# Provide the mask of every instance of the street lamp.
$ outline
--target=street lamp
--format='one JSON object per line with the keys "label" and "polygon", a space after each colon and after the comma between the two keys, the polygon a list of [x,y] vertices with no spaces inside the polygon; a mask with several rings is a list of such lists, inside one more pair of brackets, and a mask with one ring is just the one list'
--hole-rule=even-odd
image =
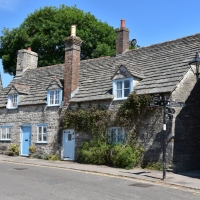
{"label": "street lamp", "polygon": [[195,76],[196,74],[196,79],[198,82],[200,71],[200,58],[198,53],[196,53],[195,58],[189,62],[189,64],[191,69],[194,74]]}

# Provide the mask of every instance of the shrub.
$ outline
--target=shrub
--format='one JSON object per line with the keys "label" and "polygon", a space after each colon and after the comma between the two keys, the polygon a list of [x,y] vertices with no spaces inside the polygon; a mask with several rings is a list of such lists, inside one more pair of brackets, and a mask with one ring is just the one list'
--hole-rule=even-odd
{"label": "shrub", "polygon": [[9,147],[9,151],[8,155],[11,156],[15,156],[19,155],[19,145],[15,144],[11,144]]}
{"label": "shrub", "polygon": [[111,165],[116,167],[129,169],[135,167],[140,161],[142,150],[140,147],[135,146],[133,147],[129,145],[115,144],[108,144],[102,140],[101,140],[94,139],[89,142],[84,142],[81,148],[79,149],[78,154],[78,161],[82,163],[88,164],[92,164],[103,165],[103,164],[107,165]]}
{"label": "shrub", "polygon": [[108,145],[107,145],[104,143],[103,142],[95,144],[95,142],[94,140],[90,142],[84,142],[78,153],[79,158],[79,162],[87,164],[93,164],[102,165],[107,163],[107,157],[108,149]]}
{"label": "shrub", "polygon": [[60,160],[58,156],[56,155],[55,155],[49,154],[51,155],[46,155],[42,158],[45,160],[51,160],[55,161]]}
{"label": "shrub", "polygon": [[32,144],[29,148],[29,150],[32,154],[35,153],[35,146],[33,145]]}

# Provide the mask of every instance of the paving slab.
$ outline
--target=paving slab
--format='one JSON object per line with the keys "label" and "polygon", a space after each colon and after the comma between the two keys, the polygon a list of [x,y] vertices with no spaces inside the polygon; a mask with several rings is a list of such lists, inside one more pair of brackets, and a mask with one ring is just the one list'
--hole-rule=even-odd
{"label": "paving slab", "polygon": [[97,165],[81,164],[76,162],[68,161],[50,161],[46,160],[29,158],[20,156],[14,157],[3,155],[0,154],[0,162],[4,161],[5,162],[11,162],[21,164],[29,164],[33,165],[42,166],[52,167],[64,169],[73,170],[96,173],[101,174],[114,176],[126,178],[136,179],[140,181],[152,182],[153,183],[157,184],[168,185],[172,187],[177,187],[187,189],[191,189],[200,192],[200,170],[196,170],[177,174],[172,172],[167,172],[165,180],[162,180],[162,171],[157,171],[138,168],[133,168],[135,169],[128,170],[117,168],[110,167],[102,165]]}

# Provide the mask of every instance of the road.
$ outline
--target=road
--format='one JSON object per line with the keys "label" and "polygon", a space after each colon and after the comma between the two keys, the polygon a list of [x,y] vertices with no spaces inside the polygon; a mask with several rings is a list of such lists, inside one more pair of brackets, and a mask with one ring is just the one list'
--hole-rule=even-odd
{"label": "road", "polygon": [[102,175],[98,175],[89,173],[67,170],[37,166],[25,165],[2,162],[0,162],[0,200],[72,200],[122,200],[128,200],[132,199],[136,200],[140,199],[141,200],[179,200],[179,199],[184,200],[195,200],[200,199],[200,194],[162,186],[126,179]]}

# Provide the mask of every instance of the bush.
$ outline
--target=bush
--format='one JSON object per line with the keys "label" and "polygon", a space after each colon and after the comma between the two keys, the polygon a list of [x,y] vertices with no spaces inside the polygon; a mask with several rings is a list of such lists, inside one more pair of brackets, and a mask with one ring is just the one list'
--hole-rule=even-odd
{"label": "bush", "polygon": [[79,149],[78,154],[78,160],[80,163],[91,164],[103,165],[103,164],[107,165],[111,165],[115,167],[130,169],[136,166],[140,161],[141,156],[142,152],[141,148],[140,148],[136,146],[133,147],[129,145],[115,144],[108,144],[103,141],[100,141],[95,139],[88,142],[84,142],[81,148]]}
{"label": "bush", "polygon": [[29,148],[29,150],[32,154],[35,153],[35,146],[33,145],[32,144]]}
{"label": "bush", "polygon": [[8,155],[11,156],[18,156],[19,154],[19,145],[15,144],[12,144],[9,146],[9,150]]}
{"label": "bush", "polygon": [[94,141],[90,141],[92,142],[84,142],[78,153],[79,158],[79,162],[87,164],[93,164],[102,165],[107,163],[107,159],[108,147],[105,143],[98,143],[95,145]]}
{"label": "bush", "polygon": [[42,158],[45,160],[51,160],[55,161],[60,160],[58,156],[56,155],[55,155],[49,154],[51,155],[46,155]]}
{"label": "bush", "polygon": [[114,167],[115,166],[121,168],[130,169],[134,167],[135,167],[138,162],[138,155],[134,152],[132,147],[128,146],[121,145],[117,144],[119,145],[115,145],[110,149],[111,153],[110,160]]}

